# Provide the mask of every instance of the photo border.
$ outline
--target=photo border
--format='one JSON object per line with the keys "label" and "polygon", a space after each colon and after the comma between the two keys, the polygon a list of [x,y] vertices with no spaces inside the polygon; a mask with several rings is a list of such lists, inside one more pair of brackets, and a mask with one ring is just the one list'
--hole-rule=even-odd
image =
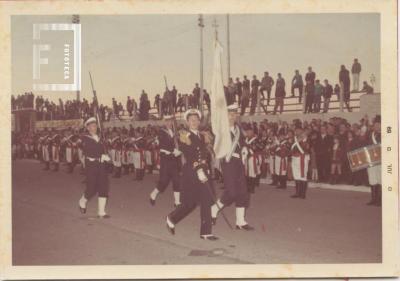
{"label": "photo border", "polygon": [[[379,13],[381,21],[381,92],[382,136],[382,263],[378,264],[355,263],[337,264],[274,264],[252,265],[137,265],[111,266],[12,266],[11,252],[12,248],[11,201],[11,114],[1,114],[0,119],[2,134],[0,141],[0,226],[0,278],[13,279],[72,279],[99,278],[103,279],[134,278],[160,278],[269,278],[318,277],[354,277],[399,276],[399,258],[398,201],[399,197],[398,186],[398,135],[397,56],[397,2],[393,0],[332,0],[255,0],[217,1],[205,0],[183,1],[175,0],[99,1],[36,1],[0,2],[0,82],[2,93],[0,97],[0,110],[4,113],[11,113],[10,99],[11,95],[11,15],[61,15],[68,14],[97,15],[172,14],[219,14],[252,13],[256,14],[277,13]],[[392,174],[387,173],[387,166],[392,164]]]}

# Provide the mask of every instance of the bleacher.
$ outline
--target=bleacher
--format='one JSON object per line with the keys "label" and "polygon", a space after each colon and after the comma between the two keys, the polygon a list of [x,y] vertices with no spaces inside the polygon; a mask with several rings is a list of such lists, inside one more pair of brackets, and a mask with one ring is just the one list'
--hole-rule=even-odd
{"label": "bleacher", "polygon": [[[304,95],[300,104],[298,101],[298,96],[293,97],[289,96],[284,98],[284,103],[283,114],[298,113],[303,113],[305,104]],[[268,114],[272,114],[275,104],[275,98],[271,98],[269,106],[267,103],[267,99],[261,100],[262,105],[256,107],[255,115],[265,115],[265,109],[267,110]],[[366,93],[360,92],[355,92],[350,94],[350,106],[353,112],[358,112],[360,109],[360,97]],[[336,112],[340,112],[340,101],[336,95],[333,95],[330,102],[329,109],[329,113]],[[131,118],[126,110],[125,110],[119,114],[119,120],[114,116],[110,119],[113,121],[119,121],[123,122],[125,121],[129,122],[136,121],[135,116]],[[150,120],[158,120],[162,118],[158,111],[156,107],[152,107],[149,112]],[[183,113],[178,112],[174,114],[178,120],[182,119]],[[204,102],[204,113],[208,115],[208,108]],[[246,107],[245,115],[250,115],[250,107]],[[323,99],[322,97],[321,108],[321,113],[323,109]],[[343,110],[347,111],[345,106],[343,103]]]}

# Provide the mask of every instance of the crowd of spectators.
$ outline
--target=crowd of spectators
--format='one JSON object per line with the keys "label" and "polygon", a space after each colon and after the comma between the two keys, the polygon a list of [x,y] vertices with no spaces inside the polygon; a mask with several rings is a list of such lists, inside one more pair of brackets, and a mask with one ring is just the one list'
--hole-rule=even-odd
{"label": "crowd of spectators", "polygon": [[[343,64],[340,68],[338,81],[334,86],[326,79],[319,79],[311,66],[305,74],[304,80],[299,70],[296,70],[290,84],[290,98],[298,98],[298,105],[304,105],[304,113],[328,112],[332,96],[339,100],[342,92],[344,106],[348,111],[352,111],[350,104],[350,93],[362,91],[369,94],[373,93],[373,88],[364,80],[363,88],[359,90],[359,82],[361,70],[361,64],[355,58],[351,70],[353,85],[354,89],[350,90],[350,72]],[[159,118],[166,114],[180,113],[190,108],[199,108],[203,105],[203,109],[210,110],[210,96],[205,88],[202,95],[198,82],[196,83],[191,93],[180,93],[174,85],[171,90],[167,87],[162,95],[156,94],[152,108],[147,92],[142,90],[138,103],[128,95],[125,106],[112,97],[112,107],[100,104],[98,108],[102,120],[119,119],[124,116],[138,120],[148,120],[152,118]],[[238,77],[230,78],[224,89],[227,104],[238,103],[242,115],[247,112],[251,115],[255,114],[257,107],[262,107],[265,113],[280,114],[284,112],[285,99],[289,97],[286,92],[286,81],[280,72],[275,79],[266,71],[260,81],[255,74],[250,81],[245,74],[242,80]],[[60,99],[57,104],[40,96],[34,97],[33,93],[26,93],[16,97],[12,96],[12,109],[35,108],[38,120],[52,120],[84,118],[93,114],[97,104],[84,99],[82,101],[72,100],[64,101]],[[273,108],[270,102],[274,100]],[[271,95],[275,87],[274,96]],[[203,103],[200,101],[203,96]]]}

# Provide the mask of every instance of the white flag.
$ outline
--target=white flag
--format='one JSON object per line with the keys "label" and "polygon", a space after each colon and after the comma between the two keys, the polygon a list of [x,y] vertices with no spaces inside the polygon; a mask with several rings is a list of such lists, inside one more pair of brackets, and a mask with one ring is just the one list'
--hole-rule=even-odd
{"label": "white flag", "polygon": [[228,118],[227,105],[224,92],[224,87],[222,77],[222,72],[221,55],[223,50],[222,47],[218,41],[216,41],[215,44],[214,63],[210,97],[211,105],[211,122],[213,133],[215,134],[214,151],[217,159],[222,158],[229,154],[232,146],[232,142],[231,138]]}

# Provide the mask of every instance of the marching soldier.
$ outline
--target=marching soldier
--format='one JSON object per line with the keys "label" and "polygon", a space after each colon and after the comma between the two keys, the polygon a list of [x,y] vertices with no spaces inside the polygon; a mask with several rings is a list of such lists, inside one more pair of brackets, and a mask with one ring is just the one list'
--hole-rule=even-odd
{"label": "marching soldier", "polygon": [[[381,164],[370,167],[367,168],[369,185],[371,186],[371,200],[366,204],[370,205],[381,206],[381,196],[382,188],[381,183],[382,185],[381,174]],[[377,145],[381,143],[381,126],[380,115],[377,115],[374,120],[373,124],[373,128],[369,138],[369,145]]]}
{"label": "marching soldier", "polygon": [[209,181],[210,175],[210,168],[207,164],[207,150],[204,138],[199,132],[199,128],[201,117],[201,113],[196,109],[190,109],[183,114],[189,129],[180,131],[179,146],[182,151],[186,161],[182,168],[182,200],[179,206],[167,216],[166,220],[167,228],[171,234],[175,234],[175,226],[184,218],[194,210],[197,205],[200,205],[200,238],[205,240],[216,241],[218,238],[212,234],[211,211],[210,207],[213,202],[212,192]]}
{"label": "marching soldier", "polygon": [[243,164],[241,155],[244,144],[244,137],[239,126],[235,124],[238,116],[236,105],[230,105],[228,108],[228,114],[232,143],[231,154],[221,160],[222,173],[224,182],[224,192],[218,201],[212,206],[211,211],[213,222],[215,225],[219,210],[233,203],[236,205],[236,229],[241,230],[252,230],[255,229],[247,223],[245,219],[245,211],[249,204],[250,196],[247,187],[245,175],[245,168]]}
{"label": "marching soldier", "polygon": [[98,218],[109,218],[110,216],[106,214],[105,208],[107,201],[109,189],[109,185],[105,162],[110,161],[110,157],[105,152],[104,143],[97,134],[97,119],[91,116],[85,123],[88,133],[82,136],[82,147],[85,160],[86,184],[86,188],[82,196],[79,201],[79,209],[84,215],[86,212],[87,204],[90,199],[97,194],[98,196]]}
{"label": "marching soldier", "polygon": [[255,188],[258,184],[259,179],[261,174],[262,154],[265,146],[261,140],[255,135],[253,126],[247,124],[244,128],[246,137],[244,149],[242,150],[242,154],[245,167],[245,172],[248,189],[250,193],[255,193]]}
{"label": "marching soldier", "polygon": [[122,143],[120,138],[118,135],[117,131],[113,131],[112,135],[113,137],[110,142],[111,148],[111,157],[115,171],[113,178],[120,178],[121,176],[122,163],[121,161],[122,147]]}
{"label": "marching soldier", "polygon": [[66,162],[68,166],[68,173],[72,173],[75,165],[77,161],[78,153],[78,149],[77,151],[78,145],[78,139],[77,135],[73,134],[70,129],[67,132],[67,134],[62,141],[63,145],[65,145],[65,156]]}
{"label": "marching soldier", "polygon": [[49,170],[50,168],[50,159],[49,136],[47,133],[47,129],[45,128],[43,135],[39,140],[40,145],[42,153],[42,159],[45,164],[45,166],[44,170]]}
{"label": "marching soldier", "polygon": [[51,158],[54,166],[54,170],[55,172],[59,170],[60,156],[60,152],[61,136],[56,132],[54,128],[53,127],[52,134],[53,134],[50,140],[51,154]]}
{"label": "marching soldier", "polygon": [[165,128],[161,129],[158,136],[158,140],[160,149],[160,175],[157,187],[151,192],[150,197],[150,204],[154,206],[157,198],[158,194],[164,192],[167,187],[171,181],[173,186],[175,207],[180,204],[180,195],[179,172],[179,164],[181,152],[176,146],[175,144],[173,126],[173,116],[169,115],[164,115],[165,124]]}
{"label": "marching soldier", "polygon": [[137,137],[133,140],[133,159],[135,170],[136,180],[138,181],[142,181],[144,177],[145,173],[145,155],[144,151],[146,146],[146,141],[143,137],[143,133],[142,132],[138,130],[136,133]]}
{"label": "marching soldier", "polygon": [[277,145],[275,149],[275,159],[274,163],[275,167],[274,168],[279,184],[277,188],[282,189],[286,189],[287,185],[287,179],[288,161],[288,157],[290,150],[287,140],[286,141],[284,132],[280,132],[278,138]]}
{"label": "marching soldier", "polygon": [[308,142],[306,133],[300,128],[296,128],[296,134],[294,138],[294,142],[291,147],[291,162],[293,177],[295,181],[295,194],[290,197],[294,198],[301,198],[305,200],[308,181],[307,180],[308,167],[310,159],[310,147]]}
{"label": "marching soldier", "polygon": [[123,132],[121,138],[122,151],[121,152],[121,163],[124,170],[124,175],[128,175],[129,174],[130,164],[130,149],[131,143],[130,145],[130,140],[127,135],[127,134]]}
{"label": "marching soldier", "polygon": [[268,158],[269,169],[271,176],[272,180],[271,185],[276,186],[278,186],[278,176],[275,169],[275,152],[276,148],[279,143],[279,142],[272,130],[270,133],[267,146]]}

